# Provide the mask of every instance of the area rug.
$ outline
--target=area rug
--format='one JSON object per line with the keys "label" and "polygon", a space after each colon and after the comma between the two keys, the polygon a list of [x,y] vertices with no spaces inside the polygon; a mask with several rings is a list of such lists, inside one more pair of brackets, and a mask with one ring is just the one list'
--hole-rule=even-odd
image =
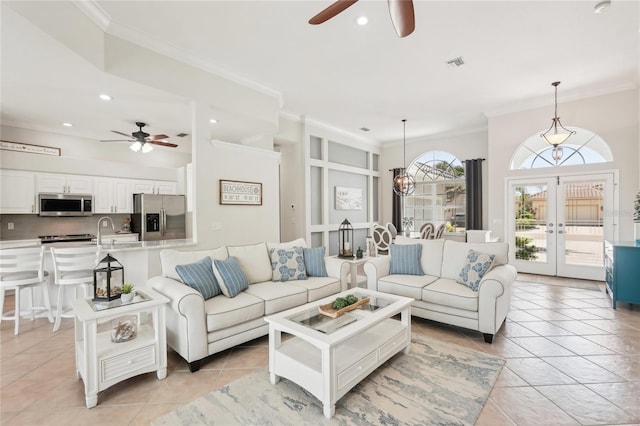
{"label": "area rug", "polygon": [[357,425],[473,425],[477,419],[504,363],[503,359],[450,343],[414,334],[409,354],[399,353],[375,371],[337,402],[335,416],[330,420],[323,416],[321,403],[312,395],[291,381],[282,378],[277,385],[270,384],[267,370],[249,374],[186,405],[155,420],[152,425],[322,425],[326,424]]}

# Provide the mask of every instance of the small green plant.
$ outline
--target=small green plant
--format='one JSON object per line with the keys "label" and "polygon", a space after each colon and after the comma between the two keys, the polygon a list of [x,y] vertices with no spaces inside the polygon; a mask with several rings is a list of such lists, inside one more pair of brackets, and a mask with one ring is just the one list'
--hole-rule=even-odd
{"label": "small green plant", "polygon": [[412,217],[404,217],[402,221],[402,225],[404,230],[409,230],[413,228],[414,220],[414,218]]}
{"label": "small green plant", "polygon": [[516,251],[515,255],[516,259],[527,260],[533,260],[537,259],[537,247],[530,242],[532,242],[532,238],[517,236],[515,237],[516,243]]}
{"label": "small green plant", "polygon": [[132,284],[123,284],[122,289],[122,293],[124,294],[128,294],[132,292],[134,288],[134,285]]}
{"label": "small green plant", "polygon": [[355,303],[359,300],[356,296],[352,295],[347,295],[349,296],[343,297],[345,298],[339,297],[333,302],[332,307],[334,309],[338,310],[346,307]]}

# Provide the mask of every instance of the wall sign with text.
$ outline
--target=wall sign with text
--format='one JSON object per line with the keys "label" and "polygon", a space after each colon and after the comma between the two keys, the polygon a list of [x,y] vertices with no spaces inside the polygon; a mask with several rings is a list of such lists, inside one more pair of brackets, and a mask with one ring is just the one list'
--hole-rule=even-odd
{"label": "wall sign with text", "polygon": [[262,184],[260,183],[238,181],[226,180],[220,180],[220,204],[227,205],[262,205]]}
{"label": "wall sign with text", "polygon": [[0,140],[0,149],[4,150],[20,152],[29,153],[59,156],[62,154],[60,148],[37,145]]}

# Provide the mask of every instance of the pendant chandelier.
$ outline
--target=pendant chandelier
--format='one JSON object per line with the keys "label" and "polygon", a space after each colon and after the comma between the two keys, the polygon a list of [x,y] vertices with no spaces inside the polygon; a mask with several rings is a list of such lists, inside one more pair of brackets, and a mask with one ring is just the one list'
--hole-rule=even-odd
{"label": "pendant chandelier", "polygon": [[406,166],[406,119],[403,119],[403,166],[402,173],[394,177],[393,188],[394,193],[400,196],[408,196],[413,194],[415,189],[415,179],[411,174],[407,173]]}
{"label": "pendant chandelier", "polygon": [[562,150],[558,151],[558,146],[566,141],[571,135],[575,134],[575,131],[571,131],[563,127],[557,113],[557,92],[560,82],[558,81],[551,84],[555,87],[555,114],[550,128],[545,132],[540,135],[545,141],[554,147],[554,152],[555,156],[562,156]]}

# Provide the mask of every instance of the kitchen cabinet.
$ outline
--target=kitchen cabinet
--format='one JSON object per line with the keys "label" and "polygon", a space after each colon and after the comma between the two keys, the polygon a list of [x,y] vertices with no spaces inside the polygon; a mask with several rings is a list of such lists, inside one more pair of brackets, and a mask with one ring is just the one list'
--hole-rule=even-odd
{"label": "kitchen cabinet", "polygon": [[168,195],[177,195],[177,183],[173,181],[162,181],[140,180],[136,180],[133,184],[133,193],[157,194]]}
{"label": "kitchen cabinet", "polygon": [[36,173],[36,193],[57,193],[80,194],[93,194],[93,176],[73,175],[69,175],[54,173]]}
{"label": "kitchen cabinet", "polygon": [[36,213],[36,202],[35,179],[35,173],[10,170],[0,170],[0,214],[31,214]]}
{"label": "kitchen cabinet", "polygon": [[94,213],[133,213],[132,193],[132,181],[125,179],[102,177],[98,177],[94,179],[94,191],[93,189],[94,198],[93,202],[94,208]]}
{"label": "kitchen cabinet", "polygon": [[625,302],[635,304],[640,304],[640,285],[638,281],[638,276],[640,276],[640,247],[633,242],[619,242],[605,241],[604,246],[605,282],[606,286],[605,290],[612,300],[612,308],[616,309],[617,302]]}

